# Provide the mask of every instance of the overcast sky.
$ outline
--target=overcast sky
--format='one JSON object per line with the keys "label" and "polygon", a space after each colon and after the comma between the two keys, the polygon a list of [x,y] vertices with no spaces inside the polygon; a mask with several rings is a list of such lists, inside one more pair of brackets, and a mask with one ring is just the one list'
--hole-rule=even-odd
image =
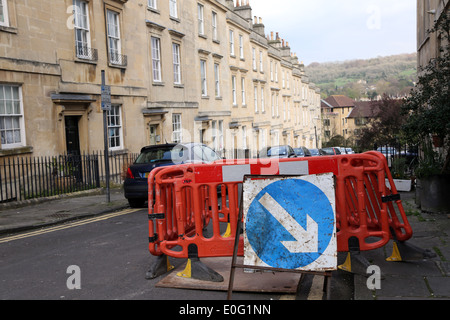
{"label": "overcast sky", "polygon": [[289,43],[292,52],[295,52],[301,61],[308,65],[313,62],[326,62],[373,58],[373,57],[416,52],[416,0],[250,0],[253,16],[261,17],[265,27],[266,34],[278,32],[280,37]]}

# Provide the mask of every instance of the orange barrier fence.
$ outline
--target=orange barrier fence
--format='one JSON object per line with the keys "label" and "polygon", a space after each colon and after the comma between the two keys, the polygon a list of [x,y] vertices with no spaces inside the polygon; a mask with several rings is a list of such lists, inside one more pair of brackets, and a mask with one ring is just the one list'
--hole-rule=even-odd
{"label": "orange barrier fence", "polygon": [[[412,237],[412,231],[405,214],[385,159],[381,153],[370,152],[362,154],[286,159],[261,159],[221,161],[210,164],[188,164],[154,169],[148,178],[149,186],[149,249],[151,254],[159,256],[163,254],[177,258],[189,258],[194,244],[196,248],[194,254],[200,258],[232,256],[235,240],[240,203],[241,187],[244,175],[278,175],[283,176],[316,174],[332,172],[335,177],[337,240],[339,252],[349,252],[349,243],[354,243],[356,239],[360,250],[365,251],[381,248],[394,238],[401,241],[405,241]],[[243,255],[243,236],[240,234],[238,255]],[[385,178],[390,182],[391,190],[385,185]]]}

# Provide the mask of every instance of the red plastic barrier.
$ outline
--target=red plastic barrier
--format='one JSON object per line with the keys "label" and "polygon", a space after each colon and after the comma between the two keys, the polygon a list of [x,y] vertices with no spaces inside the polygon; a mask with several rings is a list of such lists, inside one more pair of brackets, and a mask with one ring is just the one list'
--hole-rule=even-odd
{"label": "red plastic barrier", "polygon": [[[239,211],[240,189],[244,175],[302,175],[332,172],[335,177],[337,235],[338,251],[343,252],[349,251],[349,243],[357,239],[361,252],[383,247],[395,235],[396,239],[404,241],[412,237],[412,231],[405,215],[386,162],[384,155],[374,152],[361,154],[289,159],[264,159],[221,161],[211,164],[191,164],[160,168],[152,171],[149,177],[149,225],[150,251],[154,256],[163,254],[179,258],[187,258],[189,245],[195,244],[198,250],[198,257],[219,257],[232,255]],[[241,234],[238,254],[243,256],[243,238]],[[385,178],[389,179],[392,190],[386,187]],[[212,228],[205,229],[212,222]],[[228,232],[224,231],[228,225]]]}

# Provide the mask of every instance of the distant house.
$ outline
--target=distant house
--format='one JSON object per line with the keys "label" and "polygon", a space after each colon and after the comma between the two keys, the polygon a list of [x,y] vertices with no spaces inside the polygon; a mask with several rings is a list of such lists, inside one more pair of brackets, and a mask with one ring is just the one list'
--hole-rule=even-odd
{"label": "distant house", "polygon": [[346,139],[357,139],[363,127],[367,126],[369,119],[374,117],[377,113],[377,104],[373,101],[355,101],[350,98],[343,95],[333,95],[321,101],[321,105],[323,125],[323,141],[327,142],[334,136],[340,135]]}
{"label": "distant house", "polygon": [[367,126],[372,118],[376,117],[379,111],[379,109],[377,101],[360,101],[355,103],[355,107],[348,116],[348,122],[354,137],[357,139],[361,132],[361,129]]}

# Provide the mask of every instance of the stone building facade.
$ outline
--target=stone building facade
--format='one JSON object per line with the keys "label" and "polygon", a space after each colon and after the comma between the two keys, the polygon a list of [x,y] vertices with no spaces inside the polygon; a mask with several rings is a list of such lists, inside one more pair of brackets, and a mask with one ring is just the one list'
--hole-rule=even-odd
{"label": "stone building facade", "polygon": [[103,112],[101,108],[101,74],[104,69],[107,85],[111,86],[111,110],[107,112],[109,150],[118,153],[138,152],[142,146],[170,142],[202,142],[211,146],[227,158],[240,157],[255,157],[262,147],[277,144],[288,144],[292,146],[321,147],[320,95],[314,84],[310,83],[298,58],[290,51],[289,44],[276,33],[266,33],[262,18],[254,17],[248,1],[216,0],[72,0],[52,1],[0,0],[0,157],[5,158],[18,155],[49,156],[65,153],[90,152],[103,149]]}

